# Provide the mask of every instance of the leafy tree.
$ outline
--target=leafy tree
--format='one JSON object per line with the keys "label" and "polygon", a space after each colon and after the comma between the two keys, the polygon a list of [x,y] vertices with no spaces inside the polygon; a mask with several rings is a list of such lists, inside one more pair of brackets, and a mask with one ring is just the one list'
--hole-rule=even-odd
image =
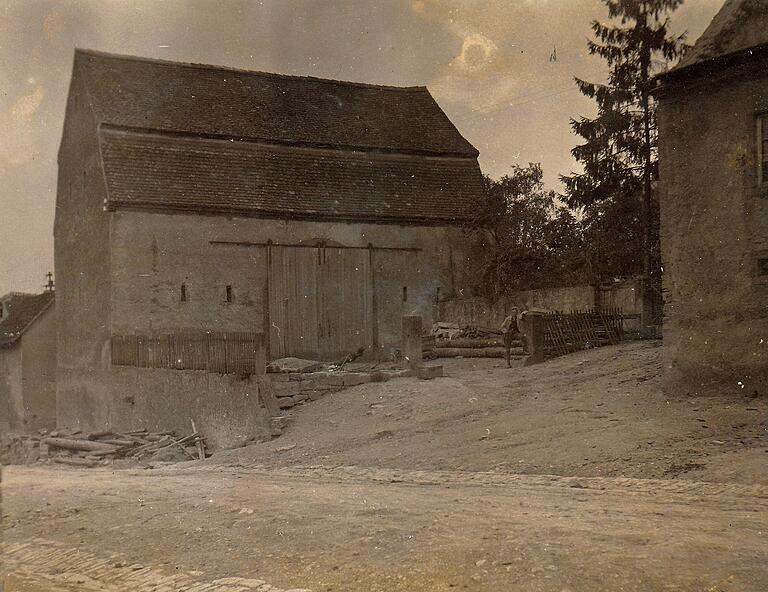
{"label": "leafy tree", "polygon": [[[652,189],[658,176],[655,104],[651,93],[653,75],[664,64],[677,58],[685,48],[684,37],[670,35],[668,15],[680,6],[684,0],[603,0],[614,24],[602,24],[596,21],[592,25],[596,40],[587,42],[589,52],[604,59],[610,68],[607,84],[598,84],[576,79],[580,91],[597,102],[598,112],[595,118],[582,117],[571,122],[572,128],[585,142],[572,149],[572,154],[583,166],[584,172],[563,177],[569,206],[585,209],[585,226],[607,240],[612,233],[618,242],[616,253],[622,253],[626,260],[622,262],[598,257],[592,261],[594,274],[605,277],[638,265],[634,272],[640,271],[653,282],[660,283],[660,265],[658,255],[658,215]],[[639,221],[641,230],[640,244],[621,236]],[[624,211],[626,220],[615,214]],[[639,247],[642,252],[635,254],[631,250]]]}
{"label": "leafy tree", "polygon": [[495,180],[485,176],[485,190],[476,208],[477,214],[470,227],[480,229],[488,238],[476,260],[482,261],[476,280],[480,292],[493,299],[516,290],[556,285],[574,280],[581,268],[582,246],[578,223],[571,211],[559,202],[555,193],[544,188],[541,164],[531,163],[526,167],[514,166],[511,174]]}

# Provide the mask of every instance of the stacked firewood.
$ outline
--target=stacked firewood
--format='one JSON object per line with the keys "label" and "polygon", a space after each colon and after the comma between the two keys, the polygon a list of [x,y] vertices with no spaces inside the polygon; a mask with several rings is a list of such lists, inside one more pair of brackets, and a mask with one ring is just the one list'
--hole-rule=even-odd
{"label": "stacked firewood", "polygon": [[[471,358],[502,358],[506,355],[501,331],[493,328],[474,326],[465,326],[459,331],[447,337],[437,335],[433,350],[435,356],[442,358],[460,357]],[[515,350],[511,354],[517,358],[522,355],[522,344],[518,339],[510,343]]]}
{"label": "stacked firewood", "polygon": [[147,457],[162,458],[164,453],[178,452],[178,454],[167,454],[168,458],[191,460],[203,459],[206,455],[204,440],[196,430],[187,436],[179,438],[172,432],[150,432],[145,429],[125,432],[104,431],[85,434],[81,433],[67,434],[52,432],[46,437],[42,438],[40,443],[48,447],[48,455],[54,462],[78,466],[92,467],[116,459],[128,459],[141,460]]}

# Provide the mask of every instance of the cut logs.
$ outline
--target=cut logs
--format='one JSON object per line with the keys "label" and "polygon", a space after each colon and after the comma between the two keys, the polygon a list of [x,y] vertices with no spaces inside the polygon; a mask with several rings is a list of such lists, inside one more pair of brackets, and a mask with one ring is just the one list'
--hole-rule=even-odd
{"label": "cut logs", "polygon": [[61,448],[70,450],[104,452],[116,453],[119,448],[114,445],[86,439],[78,439],[57,437],[44,438],[43,442],[51,447]]}
{"label": "cut logs", "polygon": [[112,431],[102,431],[85,434],[79,432],[70,435],[57,432],[52,436],[39,438],[41,443],[47,447],[49,457],[57,463],[86,467],[96,466],[117,458],[130,458],[139,460],[149,456],[154,460],[192,460],[205,458],[206,453],[202,436],[195,430],[189,435],[178,439],[173,432],[150,432],[146,430],[137,430],[123,433]]}
{"label": "cut logs", "polygon": [[[500,331],[495,329],[486,327],[468,326],[459,329],[457,325],[451,325],[447,323],[437,323],[433,326],[432,335],[433,339],[430,343],[430,353],[437,358],[454,358],[458,357],[473,358],[505,358],[505,352],[503,337]],[[517,358],[523,357],[522,341],[516,340],[511,343],[512,350],[511,356]]]}
{"label": "cut logs", "polygon": [[504,358],[506,349],[497,347],[464,348],[444,347],[438,347],[434,349],[438,358],[453,358],[457,357],[474,358]]}

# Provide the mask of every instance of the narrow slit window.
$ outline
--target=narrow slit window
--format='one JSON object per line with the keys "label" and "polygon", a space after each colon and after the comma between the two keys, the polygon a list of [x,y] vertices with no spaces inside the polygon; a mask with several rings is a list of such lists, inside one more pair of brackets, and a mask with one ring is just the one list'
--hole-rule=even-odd
{"label": "narrow slit window", "polygon": [[228,303],[232,303],[233,301],[233,292],[232,285],[226,285],[225,291],[226,293],[226,302]]}
{"label": "narrow slit window", "polygon": [[186,284],[182,283],[180,287],[180,301],[183,302],[187,302],[187,291]]}
{"label": "narrow slit window", "polygon": [[768,114],[763,114],[758,117],[757,127],[758,143],[758,181],[761,186],[768,186]]}
{"label": "narrow slit window", "polygon": [[758,275],[761,277],[768,277],[768,258],[759,258],[757,262],[758,264]]}
{"label": "narrow slit window", "polygon": [[407,302],[408,298],[408,295],[407,286],[403,286],[402,291],[402,300],[403,302]]}

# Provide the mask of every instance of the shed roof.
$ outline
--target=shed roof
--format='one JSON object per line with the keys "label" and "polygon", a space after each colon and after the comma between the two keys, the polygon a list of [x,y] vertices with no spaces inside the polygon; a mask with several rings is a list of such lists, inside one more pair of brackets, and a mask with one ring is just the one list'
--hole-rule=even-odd
{"label": "shed roof", "polygon": [[425,87],[394,87],[240,70],[216,66],[173,62],[77,49],[75,56],[74,75],[83,77],[98,122],[136,128],[294,144],[383,150],[388,151],[477,156],[477,151],[458,131]]}
{"label": "shed roof", "polygon": [[750,49],[762,46],[768,43],[768,0],[726,0],[724,5],[690,51],[686,53],[672,72],[677,72],[740,53]]}
{"label": "shed roof", "polygon": [[13,345],[33,323],[54,301],[54,292],[45,292],[36,295],[30,294],[12,293],[2,298],[7,314],[0,322],[0,347],[5,347]]}

